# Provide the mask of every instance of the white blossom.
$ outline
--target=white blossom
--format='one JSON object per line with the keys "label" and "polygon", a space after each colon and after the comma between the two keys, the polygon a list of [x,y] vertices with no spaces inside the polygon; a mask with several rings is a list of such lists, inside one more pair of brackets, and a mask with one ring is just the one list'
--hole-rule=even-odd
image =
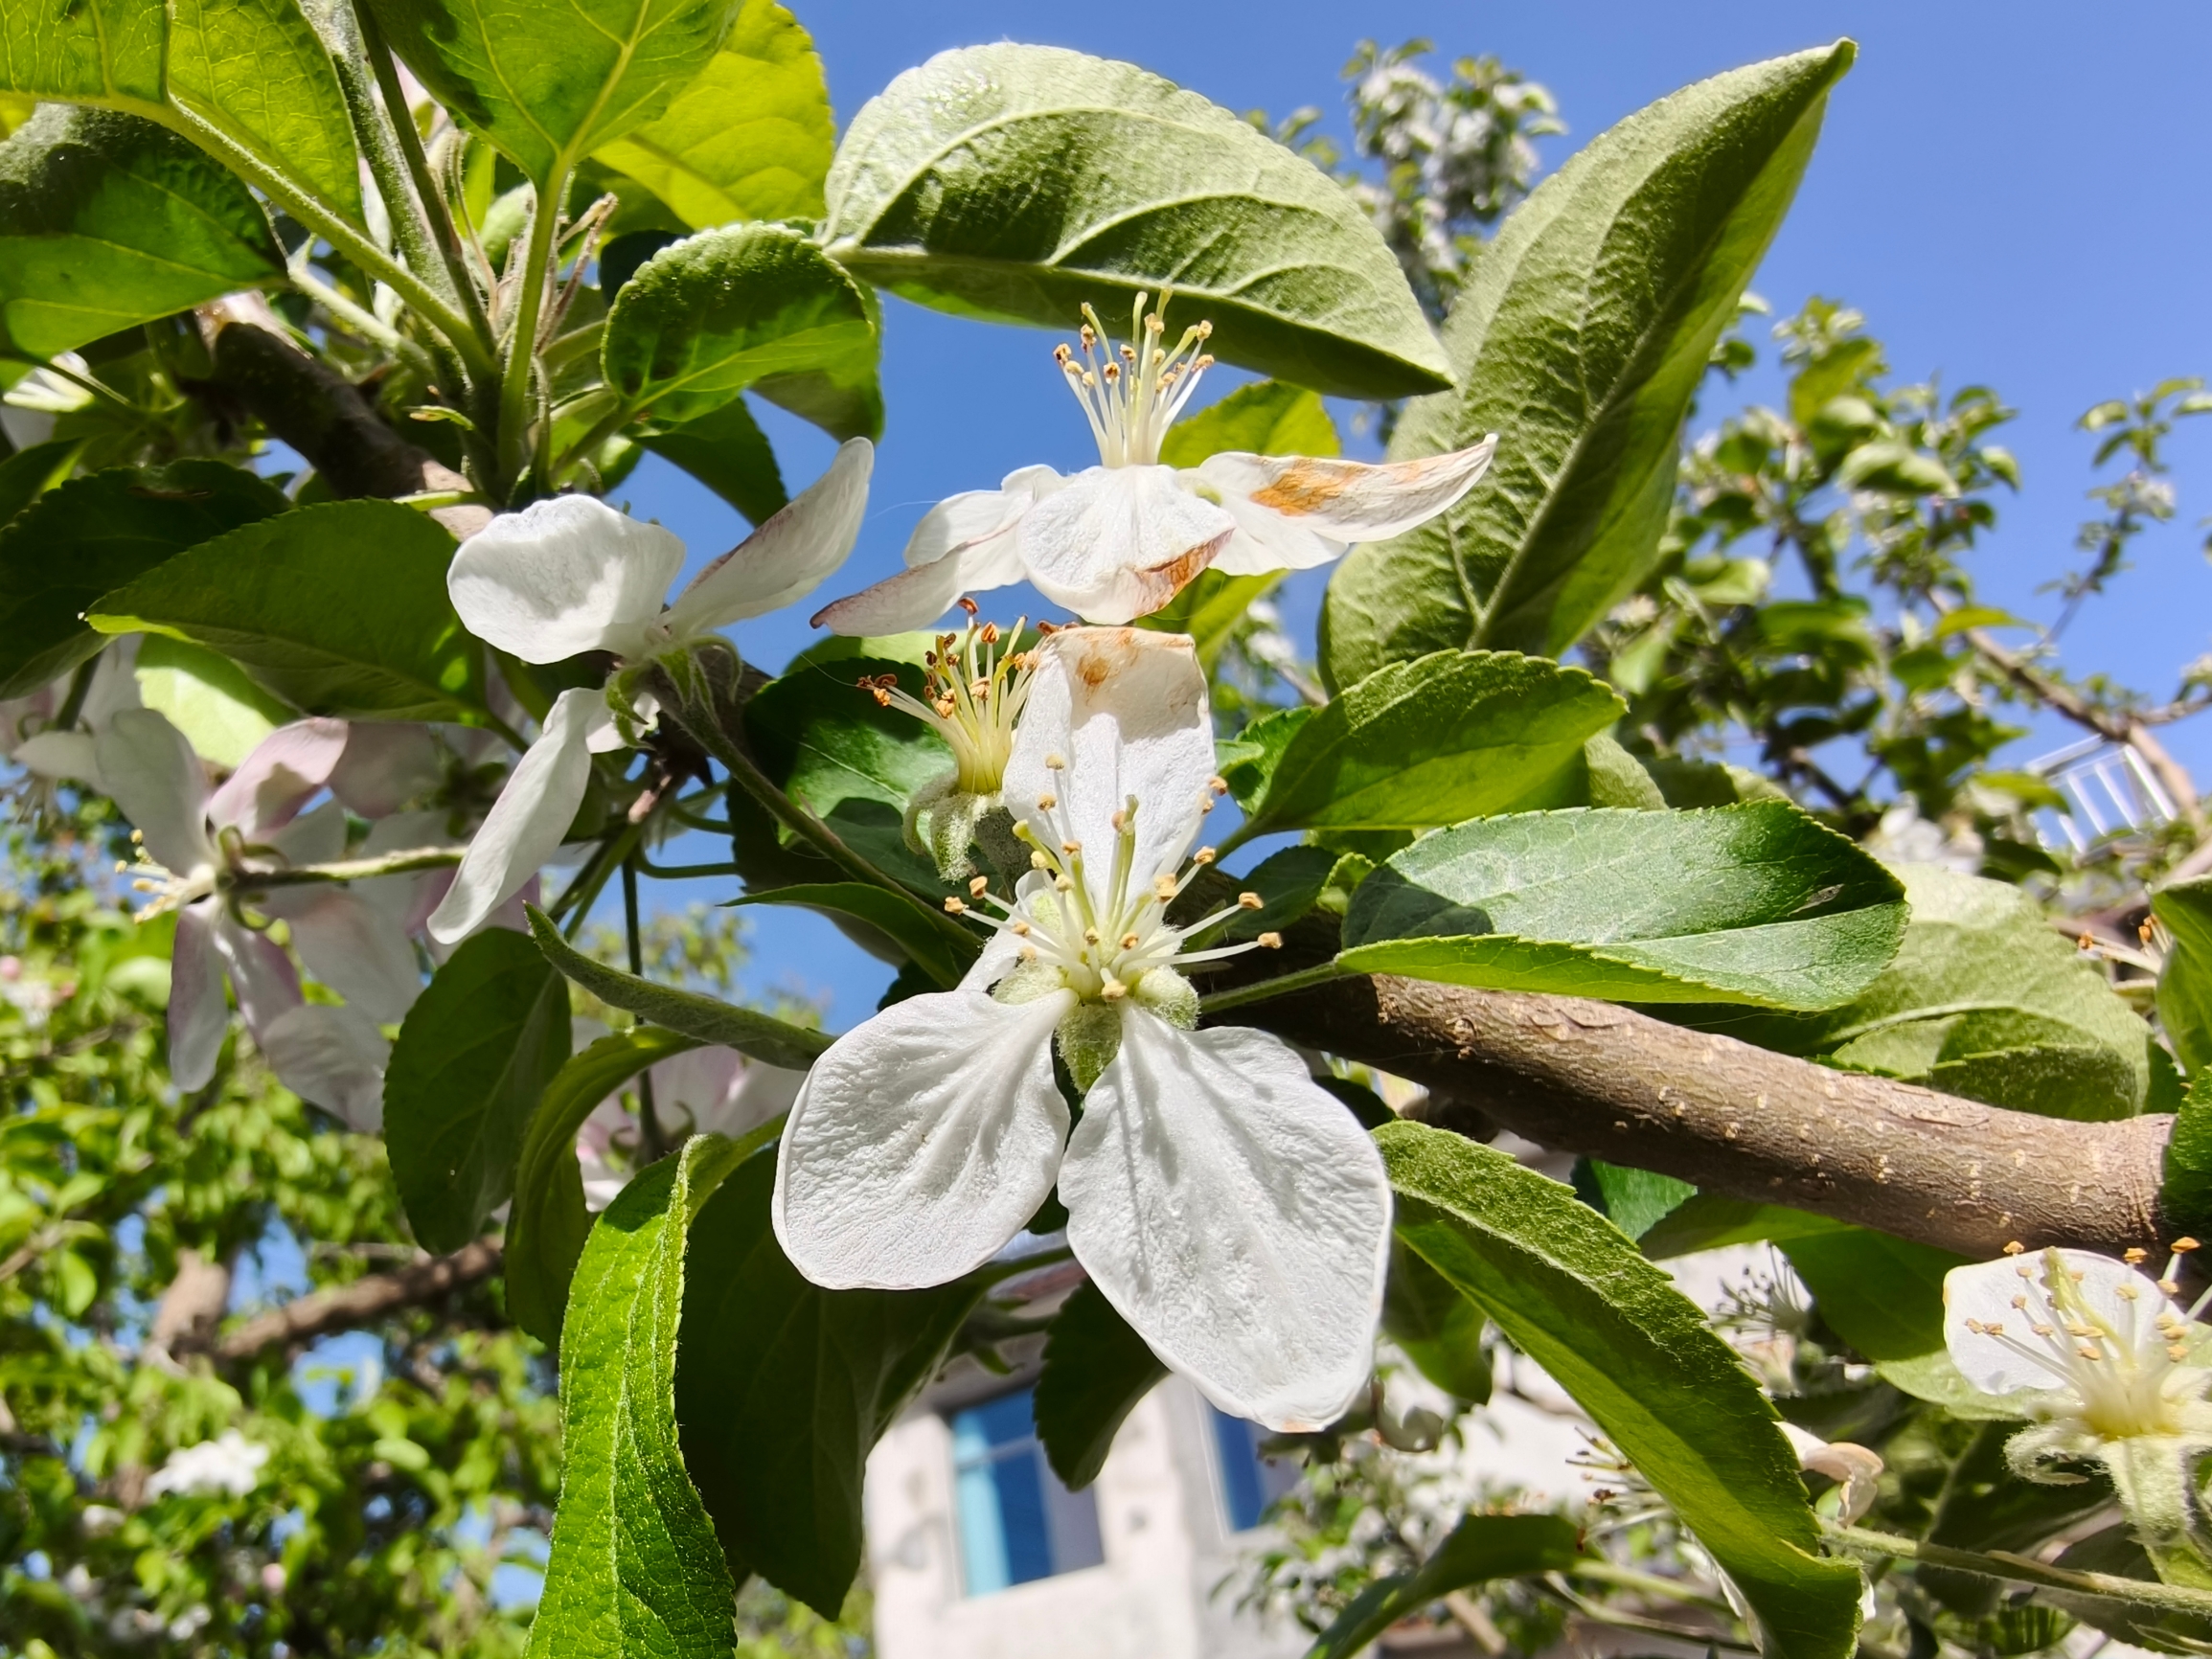
{"label": "white blossom", "polygon": [[270,1456],[268,1447],[246,1440],[236,1428],[225,1431],[217,1439],[175,1450],[147,1481],[146,1495],[149,1501],[169,1492],[191,1495],[225,1494],[239,1498],[253,1491],[260,1482],[260,1471]]}
{"label": "white blossom", "polygon": [[[671,1139],[692,1131],[738,1138],[790,1109],[804,1074],[749,1059],[734,1049],[706,1045],[661,1060],[649,1069],[657,1119]],[[610,1155],[635,1126],[617,1091],[593,1110],[577,1135],[577,1145],[587,1208],[595,1212],[606,1207],[631,1177]]]}
{"label": "white blossom", "polygon": [[[841,1037],[808,1073],[781,1144],[773,1214],[778,1238],[801,1273],[824,1287],[915,1287],[951,1281],[1004,1249],[1056,1187],[1069,1214],[1068,1243],[1096,1284],[1154,1350],[1225,1410],[1288,1431],[1317,1429],[1343,1413],[1367,1381],[1387,1252],[1390,1196],[1380,1156],[1357,1123],[1281,1040],[1244,1027],[1197,1030],[1197,997],[1176,967],[1247,947],[1204,943],[1240,906],[1185,925],[1165,913],[1212,852],[1184,858],[1218,790],[1205,681],[1188,638],[1132,629],[1069,629],[1043,643],[1004,782],[1034,859],[1012,902],[986,899],[997,934],[959,989],[901,1001]],[[1074,1133],[1052,1070],[1055,1041],[1088,1097]]]}
{"label": "white blossom", "polygon": [[813,621],[841,634],[882,634],[924,626],[943,615],[959,596],[1028,580],[1049,599],[1093,623],[1123,624],[1159,608],[1206,568],[1236,576],[1302,569],[1332,562],[1353,544],[1396,535],[1447,511],[1481,479],[1496,438],[1452,454],[1384,465],[1225,451],[1186,469],[1161,464],[1161,443],[1213,360],[1200,350],[1212,330],[1204,322],[1187,330],[1172,351],[1164,344],[1166,296],[1150,315],[1140,293],[1131,324],[1138,343],[1114,348],[1087,306],[1080,353],[1063,345],[1055,353],[1098,442],[1101,464],[1067,477],[1042,465],[1007,474],[998,489],[952,495],[924,515],[904,551],[905,571],[820,611]]}

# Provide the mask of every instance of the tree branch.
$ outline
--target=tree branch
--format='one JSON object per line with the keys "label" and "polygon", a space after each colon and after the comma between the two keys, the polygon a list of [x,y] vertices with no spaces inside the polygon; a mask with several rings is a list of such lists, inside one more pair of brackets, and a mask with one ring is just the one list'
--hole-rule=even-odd
{"label": "tree branch", "polygon": [[247,1361],[270,1347],[301,1345],[331,1332],[354,1329],[408,1307],[422,1305],[481,1281],[501,1270],[504,1247],[499,1239],[482,1238],[449,1256],[422,1261],[393,1271],[368,1275],[348,1284],[313,1292],[254,1318],[207,1345],[217,1358],[227,1361]]}

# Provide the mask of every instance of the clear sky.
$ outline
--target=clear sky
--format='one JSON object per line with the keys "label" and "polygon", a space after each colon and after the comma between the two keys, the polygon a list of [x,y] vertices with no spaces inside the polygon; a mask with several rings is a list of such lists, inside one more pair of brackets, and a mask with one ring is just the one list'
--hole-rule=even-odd
{"label": "clear sky", "polygon": [[[1485,8],[1438,0],[1369,0],[1356,8],[1294,0],[1133,0],[1095,7],[953,0],[924,6],[867,0],[789,0],[822,50],[840,125],[898,72],[945,48],[1007,37],[1133,59],[1237,110],[1317,105],[1342,133],[1340,69],[1359,38],[1430,37],[1444,56],[1494,54],[1552,87],[1570,133],[1543,145],[1546,170],[1613,122],[1680,85],[1739,64],[1851,34],[1860,45],[1859,64],[1834,94],[1825,133],[1792,214],[1752,286],[1785,315],[1816,291],[1859,306],[1902,375],[1993,385],[2020,414],[2004,435],[2025,473],[1977,567],[1988,598],[2026,615],[2049,617],[2052,600],[2035,589],[2066,566],[2088,483],[2089,442],[2072,423],[2087,406],[2175,375],[2212,374],[2204,96],[2212,57],[2212,10],[2190,4],[2081,6],[1958,0],[1645,4],[1600,0]],[[1072,470],[1096,456],[1050,361],[1053,334],[965,323],[887,300],[884,377],[888,416],[868,525],[855,557],[825,598],[891,573],[912,523],[936,499],[1040,461]],[[2181,666],[2212,648],[2212,571],[2200,552],[2212,504],[2212,416],[2175,446],[2180,512],[2144,540],[2138,567],[2067,636],[2068,661],[2167,695]],[[865,1016],[889,974],[805,913],[757,911],[755,981],[827,995],[834,1029]],[[737,514],[673,470],[650,460],[616,495],[684,535],[701,561],[743,534]],[[796,491],[827,463],[830,442],[792,420],[770,418],[787,484]],[[807,640],[803,614],[746,625],[737,634],[749,658],[775,669]],[[2174,738],[2201,779],[2212,779],[2212,720]],[[1287,608],[1310,625],[1319,586],[1307,581]],[[662,889],[673,898],[727,897],[712,883]],[[2065,739],[2057,727],[2023,741],[2021,759]],[[1743,395],[1769,398],[1773,382],[1753,375]]]}

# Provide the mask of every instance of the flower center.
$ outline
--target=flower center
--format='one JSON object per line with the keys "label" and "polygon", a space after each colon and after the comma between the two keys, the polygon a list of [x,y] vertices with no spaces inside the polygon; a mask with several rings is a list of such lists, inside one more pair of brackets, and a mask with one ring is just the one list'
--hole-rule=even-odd
{"label": "flower center", "polygon": [[[1054,840],[1046,842],[1027,820],[1016,824],[1014,833],[1031,848],[1032,874],[1011,903],[990,893],[984,877],[970,883],[971,897],[999,915],[977,912],[957,898],[946,900],[947,910],[970,914],[1021,940],[1021,960],[1057,972],[1062,985],[1086,1002],[1117,1002],[1136,991],[1147,975],[1281,944],[1280,935],[1266,932],[1246,943],[1192,948],[1242,910],[1259,910],[1263,900],[1254,893],[1195,922],[1179,924],[1168,920],[1167,909],[1217,854],[1203,846],[1185,863],[1178,849],[1155,871],[1138,870],[1136,830],[1139,804],[1133,795],[1114,816],[1107,879],[1095,888],[1090,880],[1092,852],[1077,839],[1056,794],[1045,794],[1036,805]],[[1214,779],[1204,802],[1207,806],[1226,786]],[[1065,768],[1057,756],[1044,762],[1054,772]]]}
{"label": "flower center", "polygon": [[962,633],[939,635],[934,649],[926,653],[924,695],[918,698],[900,688],[895,674],[884,674],[857,682],[881,707],[896,708],[928,723],[944,738],[955,758],[955,789],[962,794],[997,795],[1012,750],[1015,729],[1027,699],[1033,662],[1029,653],[1000,648],[1004,642],[1018,639],[1027,619],[1020,619],[1005,636],[994,623],[976,624],[972,601],[962,600],[971,618]]}
{"label": "flower center", "polygon": [[[132,920],[142,922],[189,904],[215,892],[217,875],[213,865],[204,865],[185,874],[174,873],[154,861],[145,847],[142,832],[134,830],[131,836],[136,861],[117,861],[116,874],[132,875],[132,890],[147,897],[148,901]],[[236,831],[225,831],[235,839]]]}
{"label": "flower center", "polygon": [[1163,290],[1157,307],[1147,313],[1148,293],[1135,296],[1130,342],[1112,344],[1090,306],[1084,304],[1080,354],[1064,343],[1055,349],[1055,356],[1090,422],[1105,466],[1158,465],[1161,441],[1215,358],[1197,350],[1210,335],[1213,326],[1204,320],[1186,330],[1174,350],[1164,347],[1164,312],[1170,296]]}

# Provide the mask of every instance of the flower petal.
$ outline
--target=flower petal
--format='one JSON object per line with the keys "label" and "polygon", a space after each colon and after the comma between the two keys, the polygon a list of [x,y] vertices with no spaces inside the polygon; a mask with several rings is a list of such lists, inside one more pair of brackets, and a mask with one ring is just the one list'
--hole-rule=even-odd
{"label": "flower petal", "polygon": [[171,990],[167,1012],[169,1064],[172,1082],[188,1094],[204,1087],[211,1080],[228,1026],[224,966],[215,942],[215,917],[219,913],[214,903],[205,900],[186,907],[178,913],[171,953]]}
{"label": "flower petal", "polygon": [[707,566],[673,603],[666,622],[677,639],[693,638],[797,601],[833,574],[850,555],[864,517],[874,452],[868,440],[856,438],[844,443],[820,479],[759,526],[743,542]]}
{"label": "flower petal", "polygon": [[1220,1409],[1285,1432],[1317,1431],[1343,1414],[1367,1383],[1387,1261],[1391,1198],[1380,1154],[1344,1105],[1315,1084],[1287,1044],[1245,1027],[1181,1033],[1139,1009],[1124,1013],[1122,1048],[1088,1095],[1060,1175],[1071,1246],[1101,1290],[1163,1360],[1191,1378]]}
{"label": "flower petal", "polygon": [[928,564],[915,566],[830,604],[813,615],[810,625],[845,636],[881,635],[927,626],[945,613],[968,587],[963,579],[963,557],[956,552]]}
{"label": "flower petal", "polygon": [[1124,624],[1159,608],[1212,562],[1236,529],[1235,520],[1222,509],[1185,490],[1174,469],[1157,466],[1088,468],[1024,514],[1018,529],[1022,562],[1031,580],[1042,594],[1094,623]]}
{"label": "flower petal", "polygon": [[325,786],[347,748],[347,722],[328,717],[304,719],[277,729],[252,750],[208,802],[207,815],[217,827],[235,827],[250,841],[264,839],[268,831],[290,823],[303,804]]}
{"label": "flower petal", "polygon": [[472,634],[529,663],[552,663],[593,648],[632,655],[642,643],[644,627],[660,615],[663,597],[684,561],[683,541],[660,526],[638,522],[587,496],[568,495],[536,502],[519,513],[501,514],[463,544],[448,569],[448,588],[457,611]]}
{"label": "flower petal", "polygon": [[242,1017],[257,1043],[279,1016],[303,1004],[298,973],[287,954],[264,934],[240,924],[226,913],[217,912],[214,931],[215,944],[224,963]]}
{"label": "flower petal", "polygon": [[384,818],[441,782],[443,773],[438,747],[428,726],[417,722],[359,721],[351,724],[343,756],[328,779],[331,791],[353,812],[372,821]]}
{"label": "flower petal", "polygon": [[1386,539],[1437,516],[1460,500],[1484,476],[1497,443],[1494,433],[1470,448],[1448,454],[1378,465],[1334,459],[1264,456],[1231,451],[1209,457],[1194,469],[1199,479],[1225,497],[1235,497],[1265,512],[1339,545]]}
{"label": "flower petal", "polygon": [[368,1018],[354,1009],[307,1003],[279,1017],[259,1038],[260,1046],[280,1082],[301,1098],[339,1118],[359,1133],[376,1133],[381,1129],[383,1077],[392,1047]]}
{"label": "flower petal", "polygon": [[[1176,868],[1196,830],[1216,765],[1207,685],[1189,637],[1136,628],[1068,628],[1043,641],[1004,778],[1004,798],[1048,846],[1061,839],[1057,824],[1072,824],[1076,839],[1092,848],[1111,849],[1116,833],[1112,821],[1133,795],[1138,803],[1132,879],[1143,884]],[[1095,897],[1103,902],[1113,861],[1110,855],[1085,861]],[[1037,809],[1039,798],[1050,793],[1059,804],[1052,817]],[[1064,761],[1062,769],[1046,766],[1048,757]]]}
{"label": "flower petal", "polygon": [[1011,534],[1033,503],[1061,487],[1061,476],[1048,466],[1020,468],[1004,478],[1000,490],[961,492],[939,503],[919,523],[903,552],[906,570],[823,608],[811,620],[813,625],[846,636],[893,633],[924,626],[938,620],[963,593],[992,590],[1025,580],[1017,537]]}
{"label": "flower petal", "polygon": [[677,1110],[687,1114],[696,1131],[738,1137],[791,1109],[807,1074],[749,1060],[733,1049],[712,1046],[692,1050],[654,1064],[651,1071],[656,1108],[668,1122]]}
{"label": "flower petal", "polygon": [[590,776],[591,739],[611,723],[601,692],[572,688],[559,693],[536,740],[520,760],[470,845],[444,899],[428,920],[432,938],[450,944],[472,931],[521,888],[557,851],[582,802]]}
{"label": "flower petal", "polygon": [[310,972],[376,1024],[395,1023],[403,1017],[422,990],[422,975],[411,941],[390,914],[356,892],[327,888],[297,908],[283,911],[289,925],[292,944]]}
{"label": "flower petal", "polygon": [[[1975,1389],[1995,1395],[2073,1386],[2065,1352],[2073,1344],[2049,1310],[2044,1288],[2046,1254],[2037,1252],[1952,1269],[1945,1276],[1945,1342],[1954,1364]],[[2171,1303],[2149,1277],[2121,1262],[2087,1251],[2065,1249],[2055,1253],[2084,1305],[2111,1330],[2133,1342],[2139,1363],[2162,1363],[2164,1340],[2153,1322]],[[2035,1334],[2039,1322],[2054,1332],[2048,1339]],[[2025,1296],[2029,1305],[2016,1307],[2014,1299]]]}
{"label": "flower petal", "polygon": [[213,864],[217,857],[206,831],[208,792],[204,766],[181,732],[161,714],[144,709],[120,711],[95,743],[99,771],[105,787],[141,835],[148,853],[168,870],[183,875]]}
{"label": "flower petal", "polygon": [[80,782],[106,792],[98,766],[96,739],[88,730],[75,729],[66,731],[49,730],[36,733],[19,742],[11,757],[30,773],[42,778]]}
{"label": "flower petal", "polygon": [[946,1283],[986,1261],[1017,1234],[1051,1192],[1070,1120],[1052,1075],[1051,1034],[1072,999],[1066,992],[1013,1006],[969,990],[919,995],[893,1006],[848,1033],[813,1064],[793,1106],[780,1147],[772,1216],[778,1239],[800,1273],[825,1288],[917,1288]]}
{"label": "flower petal", "polygon": [[262,843],[284,861],[293,865],[330,862],[343,855],[347,834],[345,807],[333,799],[264,837]]}

